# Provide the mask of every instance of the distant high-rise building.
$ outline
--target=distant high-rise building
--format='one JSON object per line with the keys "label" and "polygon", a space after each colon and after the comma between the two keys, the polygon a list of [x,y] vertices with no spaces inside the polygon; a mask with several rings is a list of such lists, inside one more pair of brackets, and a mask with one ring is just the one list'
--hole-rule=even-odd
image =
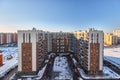
{"label": "distant high-rise building", "polygon": [[105,45],[109,45],[109,46],[113,45],[113,35],[108,33],[105,33],[104,36],[104,43]]}
{"label": "distant high-rise building", "polygon": [[7,37],[7,43],[11,43],[11,38],[12,40],[11,33],[6,33]]}
{"label": "distant high-rise building", "polygon": [[0,44],[4,44],[13,43],[17,43],[18,42],[17,39],[18,38],[17,33],[0,33]]}
{"label": "distant high-rise building", "polygon": [[114,40],[114,44],[120,44],[120,29],[116,29],[118,30],[113,30],[113,36],[114,36],[116,37],[112,40]]}
{"label": "distant high-rise building", "polygon": [[0,44],[6,44],[7,42],[7,34],[5,33],[0,33]]}

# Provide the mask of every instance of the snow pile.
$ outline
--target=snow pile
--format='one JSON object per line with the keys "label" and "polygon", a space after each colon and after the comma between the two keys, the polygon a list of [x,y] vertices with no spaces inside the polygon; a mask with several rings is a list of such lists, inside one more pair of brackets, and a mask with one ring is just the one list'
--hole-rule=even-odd
{"label": "snow pile", "polygon": [[[0,47],[0,50],[4,51],[2,52],[3,56],[3,66],[0,67],[0,77],[4,76],[4,75],[12,69],[16,67],[18,64],[18,58],[17,60],[18,54],[17,55],[18,51],[17,47]],[[7,56],[8,58],[11,54],[13,58],[9,60],[7,60]]]}
{"label": "snow pile", "polygon": [[111,48],[105,48],[104,51],[105,59],[109,60],[111,62],[117,66],[120,67],[120,47],[113,47]]}
{"label": "snow pile", "polygon": [[56,57],[54,62],[53,69],[54,72],[58,73],[58,76],[55,76],[55,79],[59,80],[58,79],[62,80],[67,79],[72,80],[72,76],[70,72],[70,70],[68,65],[67,58],[65,57]]}
{"label": "snow pile", "polygon": [[109,68],[108,67],[104,67],[103,70],[104,74],[109,76],[106,77],[111,78],[120,78],[120,75],[117,74]]}

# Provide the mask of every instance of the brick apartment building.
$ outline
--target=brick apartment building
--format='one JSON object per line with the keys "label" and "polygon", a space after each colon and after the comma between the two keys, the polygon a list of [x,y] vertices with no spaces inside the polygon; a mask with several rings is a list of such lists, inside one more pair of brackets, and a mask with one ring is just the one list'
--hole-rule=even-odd
{"label": "brick apartment building", "polygon": [[50,49],[49,49],[50,47],[48,46],[48,42],[47,42],[49,37],[49,33],[45,33],[44,31],[38,30],[35,29],[35,28],[32,30],[19,30],[18,33],[18,43],[19,55],[18,70],[20,75],[23,74],[36,74],[41,67],[44,66],[44,62],[47,57],[47,51],[48,53]]}
{"label": "brick apartment building", "polygon": [[78,49],[79,49],[78,53],[79,51],[78,56],[79,54],[78,58],[83,69],[87,74],[92,75],[97,75],[102,74],[103,58],[103,39],[104,41],[103,33],[102,31],[94,30],[95,29],[91,30],[93,29],[86,31],[76,32],[78,34],[77,38],[78,36],[79,45],[78,43],[79,47]]}
{"label": "brick apartment building", "polygon": [[57,53],[68,53],[69,51],[69,46],[70,38],[69,40],[70,34],[71,33],[59,32],[55,32],[57,33],[52,33],[52,52]]}
{"label": "brick apartment building", "polygon": [[17,33],[0,33],[0,43],[1,45],[11,43],[16,43],[18,41],[17,37],[18,39]]}
{"label": "brick apartment building", "polygon": [[46,57],[47,59],[47,54],[48,52],[52,52],[58,54],[65,53],[63,54],[72,52],[73,53],[78,54],[78,56],[77,56],[81,65],[82,65],[84,71],[89,74],[91,75],[95,75],[100,74],[102,73],[103,59],[103,33],[102,31],[94,30],[91,29],[86,31],[82,31],[70,33],[66,32],[47,32],[39,30],[36,30],[35,28],[32,30],[19,30],[18,33],[18,43],[19,55],[18,70],[21,75],[21,73],[28,74],[36,74],[39,69],[41,69],[44,65]]}

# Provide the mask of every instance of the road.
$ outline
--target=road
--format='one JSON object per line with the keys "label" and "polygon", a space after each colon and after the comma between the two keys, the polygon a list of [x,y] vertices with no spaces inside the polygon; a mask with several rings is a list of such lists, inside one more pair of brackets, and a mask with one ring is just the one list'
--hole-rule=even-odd
{"label": "road", "polygon": [[12,76],[17,72],[18,68],[15,68],[12,70],[6,75],[5,76],[2,80],[9,80],[11,76]]}

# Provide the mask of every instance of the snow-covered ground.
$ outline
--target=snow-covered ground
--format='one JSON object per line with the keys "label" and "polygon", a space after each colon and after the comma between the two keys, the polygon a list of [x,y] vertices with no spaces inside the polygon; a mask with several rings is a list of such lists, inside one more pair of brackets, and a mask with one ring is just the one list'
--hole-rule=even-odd
{"label": "snow-covered ground", "polygon": [[18,58],[18,48],[16,47],[0,47],[0,50],[4,51],[2,52],[3,56],[3,61],[5,61],[7,57],[11,55],[15,58]]}
{"label": "snow-covered ground", "polygon": [[44,66],[46,67],[44,67],[40,70],[39,71],[37,75],[37,78],[34,79],[39,80],[41,79],[43,75],[47,65]]}
{"label": "snow-covered ground", "polygon": [[111,69],[107,67],[103,67],[103,71],[105,75],[109,75],[105,77],[112,78],[119,78],[120,80],[120,75],[119,75],[113,71]]}
{"label": "snow-covered ground", "polygon": [[105,48],[104,49],[104,55],[105,59],[109,60],[111,62],[117,66],[120,67],[120,46],[116,46],[118,47]]}
{"label": "snow-covered ground", "polygon": [[[0,77],[4,76],[5,74],[18,65],[18,48],[16,47],[0,47],[0,50],[4,51],[2,52],[3,56],[3,66],[0,67]],[[9,58],[10,54],[13,58],[9,60],[7,60],[7,58],[8,56]]]}
{"label": "snow-covered ground", "polygon": [[109,68],[107,67],[103,67],[103,75],[99,76],[101,75],[97,76],[89,76],[86,74],[85,74],[83,70],[79,68],[79,71],[82,77],[86,79],[108,79],[112,78],[116,79],[120,79],[120,75],[117,74]]}
{"label": "snow-covered ground", "polygon": [[58,56],[59,57],[56,57],[54,62],[53,69],[54,74],[55,72],[59,74],[56,76],[55,77],[56,80],[65,80],[66,79],[73,80],[73,78],[69,68],[67,58],[66,57],[62,57]]}

